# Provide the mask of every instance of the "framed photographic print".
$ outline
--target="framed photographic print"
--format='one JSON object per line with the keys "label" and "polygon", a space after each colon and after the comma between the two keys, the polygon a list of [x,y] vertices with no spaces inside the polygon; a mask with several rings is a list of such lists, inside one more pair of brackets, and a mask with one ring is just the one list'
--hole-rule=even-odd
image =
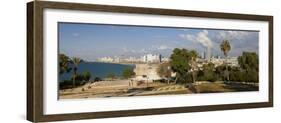
{"label": "framed photographic print", "polygon": [[28,121],[40,122],[115,117],[178,113],[221,110],[267,107],[273,107],[273,16],[226,13],[148,8],[72,3],[34,1],[27,4],[27,117]]}

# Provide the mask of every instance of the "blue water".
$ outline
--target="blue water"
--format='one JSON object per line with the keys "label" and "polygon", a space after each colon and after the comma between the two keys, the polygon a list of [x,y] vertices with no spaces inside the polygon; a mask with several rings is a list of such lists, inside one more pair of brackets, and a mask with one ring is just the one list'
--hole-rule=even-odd
{"label": "blue water", "polygon": [[[78,67],[77,72],[81,74],[82,73],[88,71],[91,73],[91,79],[94,79],[96,77],[105,78],[109,73],[113,73],[117,76],[121,76],[123,72],[123,70],[127,68],[132,69],[136,66],[132,65],[128,65],[118,64],[110,63],[92,62],[81,62]],[[73,71],[68,72],[70,73],[65,73],[61,75],[59,75],[59,79],[60,81],[65,80],[69,80],[71,76],[73,73]]]}

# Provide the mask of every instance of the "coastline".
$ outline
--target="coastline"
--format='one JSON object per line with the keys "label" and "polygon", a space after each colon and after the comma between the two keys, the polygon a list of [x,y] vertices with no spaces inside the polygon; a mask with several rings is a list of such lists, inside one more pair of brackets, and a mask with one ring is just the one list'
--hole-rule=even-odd
{"label": "coastline", "polygon": [[164,62],[154,63],[150,63],[136,62],[107,62],[93,61],[87,61],[85,62],[92,63],[104,63],[113,64],[126,65],[131,65],[144,64],[160,64]]}
{"label": "coastline", "polygon": [[119,62],[121,63],[113,62],[107,62],[93,61],[84,61],[87,63],[98,63],[111,64],[124,65],[134,65],[138,63],[129,63],[121,62],[123,63]]}
{"label": "coastline", "polygon": [[[80,63],[78,67],[77,73],[81,74],[86,71],[90,72],[92,76],[91,79],[92,80],[94,80],[96,76],[97,77],[102,78],[106,78],[107,75],[111,73],[112,73],[116,76],[121,76],[124,69],[127,68],[133,69],[135,68],[135,64],[115,63],[98,62],[94,61],[85,61],[81,63]],[[70,76],[74,73],[68,72],[70,73],[65,73],[60,75],[60,81],[68,80],[72,77]]]}

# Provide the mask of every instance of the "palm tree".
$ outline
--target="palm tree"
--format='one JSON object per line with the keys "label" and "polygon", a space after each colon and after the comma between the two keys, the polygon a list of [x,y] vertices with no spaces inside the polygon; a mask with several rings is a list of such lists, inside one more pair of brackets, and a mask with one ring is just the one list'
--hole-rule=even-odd
{"label": "palm tree", "polygon": [[78,65],[80,64],[81,60],[80,58],[74,57],[73,59],[72,57],[72,62],[74,66],[72,67],[74,67],[73,72],[73,89],[75,86],[75,81],[77,74]]}
{"label": "palm tree", "polygon": [[71,68],[69,67],[71,59],[70,61],[69,57],[63,54],[59,54],[59,68],[60,66],[59,73],[61,74],[70,72]]}
{"label": "palm tree", "polygon": [[[228,40],[223,40],[220,46],[221,50],[223,53],[227,61],[228,56],[228,52],[232,49],[231,48],[230,44]],[[227,79],[228,82],[229,80],[229,76],[227,63],[226,65]],[[226,64],[226,61],[225,62]]]}

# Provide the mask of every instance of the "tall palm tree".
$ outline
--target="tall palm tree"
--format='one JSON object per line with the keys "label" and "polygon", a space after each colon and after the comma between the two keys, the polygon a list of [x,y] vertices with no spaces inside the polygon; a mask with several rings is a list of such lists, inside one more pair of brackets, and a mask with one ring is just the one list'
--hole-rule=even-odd
{"label": "tall palm tree", "polygon": [[72,57],[72,62],[74,66],[72,67],[74,67],[73,72],[73,89],[75,86],[75,81],[77,74],[78,65],[80,64],[81,60],[80,58],[74,57],[73,59]]}
{"label": "tall palm tree", "polygon": [[[223,40],[221,44],[220,45],[221,50],[223,53],[227,61],[228,57],[228,53],[231,49],[231,46],[228,40]],[[229,81],[229,74],[228,70],[228,66],[226,63],[226,68],[227,76],[227,81]],[[225,64],[226,62],[225,60]]]}

